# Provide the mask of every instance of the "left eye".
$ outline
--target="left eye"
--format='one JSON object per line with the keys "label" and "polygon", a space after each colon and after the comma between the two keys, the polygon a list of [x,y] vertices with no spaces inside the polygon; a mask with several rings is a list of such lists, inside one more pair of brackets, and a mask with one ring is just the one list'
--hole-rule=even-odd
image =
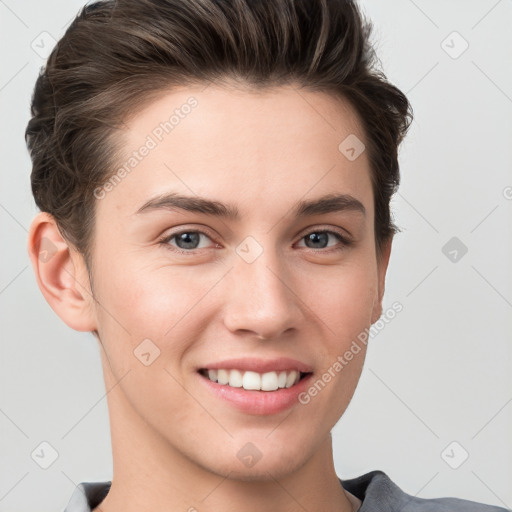
{"label": "left eye", "polygon": [[[312,246],[305,245],[309,248],[314,249],[322,249],[328,247],[329,235],[333,235],[340,243],[341,241],[341,247],[349,245],[349,241],[336,232],[325,230],[321,230],[319,231],[314,231],[302,237],[301,240],[305,240],[307,245],[309,243],[314,245]],[[318,244],[322,247],[315,246],[314,244]]]}

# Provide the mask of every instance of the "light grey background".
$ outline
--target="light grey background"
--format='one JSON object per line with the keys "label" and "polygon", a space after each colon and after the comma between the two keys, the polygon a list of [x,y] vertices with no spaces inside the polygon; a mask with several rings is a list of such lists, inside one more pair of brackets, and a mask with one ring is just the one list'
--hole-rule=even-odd
{"label": "light grey background", "polygon": [[[374,23],[378,50],[387,77],[407,94],[415,110],[415,120],[400,153],[402,185],[393,203],[396,221],[404,230],[395,237],[387,281],[384,308],[399,300],[404,309],[370,341],[365,369],[351,405],[333,431],[336,469],[340,478],[350,478],[375,469],[384,470],[405,492],[425,498],[454,496],[512,508],[512,334],[512,64],[512,0],[392,0],[365,0],[360,3]],[[93,335],[71,331],[53,312],[38,289],[26,251],[27,231],[36,209],[30,190],[30,163],[23,136],[29,116],[29,101],[45,49],[61,36],[83,2],[66,0],[0,0],[0,120],[1,161],[0,216],[1,228],[0,305],[1,309],[0,400],[0,511],[62,510],[78,482],[111,479],[112,466],[108,417],[98,349]],[[30,456],[46,440],[58,453],[58,459],[44,470]],[[463,257],[460,252],[445,255],[441,249],[454,236],[469,249]],[[456,470],[451,467],[459,464],[465,451],[470,455]]]}

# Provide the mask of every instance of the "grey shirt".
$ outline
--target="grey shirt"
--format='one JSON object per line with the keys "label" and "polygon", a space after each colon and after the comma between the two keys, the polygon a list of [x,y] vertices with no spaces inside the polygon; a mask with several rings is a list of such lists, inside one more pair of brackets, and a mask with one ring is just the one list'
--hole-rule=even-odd
{"label": "grey shirt", "polygon": [[[511,512],[510,509],[488,505],[462,499],[449,497],[430,499],[425,499],[412,496],[402,491],[384,472],[377,470],[365,474],[356,478],[340,481],[343,488],[361,500],[362,504],[358,512]],[[110,489],[111,481],[104,482],[82,482],[76,487],[64,512],[91,512],[93,508],[97,507],[105,497]]]}

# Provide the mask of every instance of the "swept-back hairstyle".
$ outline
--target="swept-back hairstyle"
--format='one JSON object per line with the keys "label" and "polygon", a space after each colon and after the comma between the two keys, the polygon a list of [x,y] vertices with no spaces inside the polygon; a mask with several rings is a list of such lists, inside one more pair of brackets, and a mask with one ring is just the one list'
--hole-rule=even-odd
{"label": "swept-back hairstyle", "polygon": [[249,91],[294,83],[309,90],[326,92],[346,98],[357,112],[364,130],[366,150],[370,163],[375,212],[375,236],[377,251],[397,230],[390,212],[390,200],[399,183],[398,147],[412,120],[412,109],[404,94],[386,80],[370,40],[372,26],[353,0],[103,0],[84,6],[51,53],[36,82],[31,105],[31,115],[25,135],[32,162],[31,185],[36,205],[53,216],[63,237],[82,254],[89,270],[93,241],[96,198],[93,191],[114,175],[122,149],[117,135],[125,120],[172,87],[222,82],[233,77]]}

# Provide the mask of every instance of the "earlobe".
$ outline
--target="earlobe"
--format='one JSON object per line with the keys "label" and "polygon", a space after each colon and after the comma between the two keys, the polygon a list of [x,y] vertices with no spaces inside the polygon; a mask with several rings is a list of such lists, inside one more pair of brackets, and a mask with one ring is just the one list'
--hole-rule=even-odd
{"label": "earlobe", "polygon": [[97,328],[92,306],[94,301],[92,295],[88,276],[83,258],[77,251],[70,248],[59,232],[55,219],[49,214],[41,211],[32,221],[29,232],[27,248],[38,285],[47,302],[61,319],[71,328],[78,331],[92,331]]}
{"label": "earlobe", "polygon": [[385,281],[387,269],[390,257],[392,242],[392,236],[388,240],[383,243],[382,250],[377,262],[378,280],[378,296],[374,305],[371,322],[373,325],[379,319],[382,313],[382,304],[385,288]]}

